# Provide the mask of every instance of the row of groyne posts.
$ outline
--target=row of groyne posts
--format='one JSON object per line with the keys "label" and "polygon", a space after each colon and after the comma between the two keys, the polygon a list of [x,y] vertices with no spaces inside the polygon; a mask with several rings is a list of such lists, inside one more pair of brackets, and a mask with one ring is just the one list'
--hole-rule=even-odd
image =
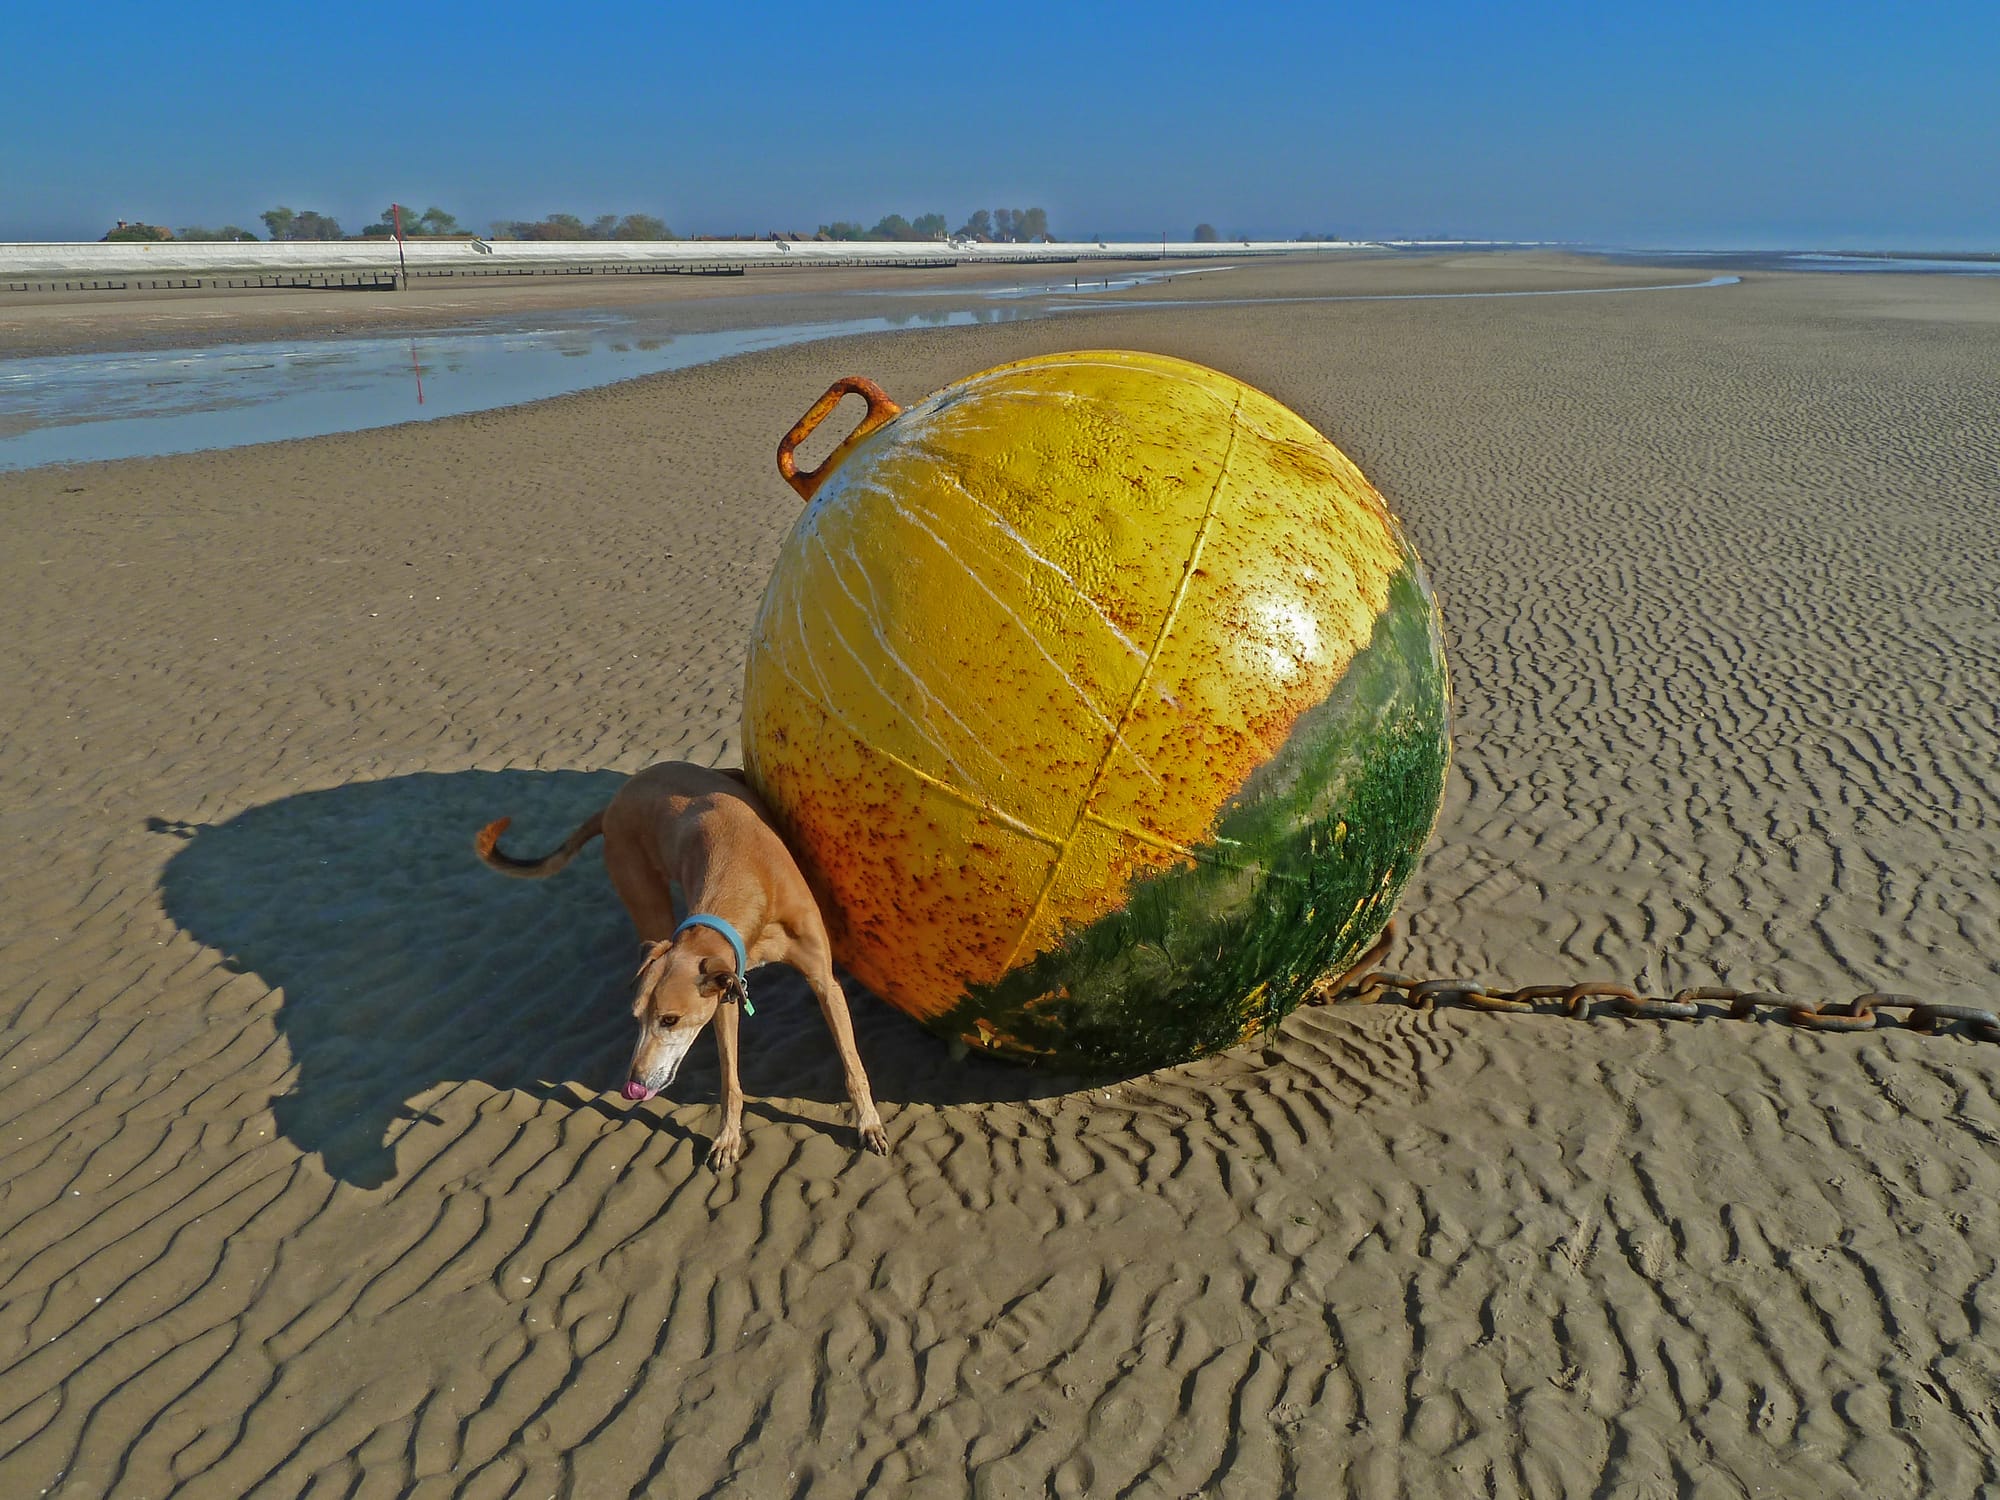
{"label": "row of groyne posts", "polygon": [[14,280],[0,281],[0,291],[26,292],[231,289],[254,290],[262,289],[399,291],[412,279],[444,277],[490,278],[528,276],[668,274],[742,276],[744,267],[665,266],[616,264],[612,265],[553,265],[462,269],[431,268],[408,271],[310,271],[236,275]]}
{"label": "row of groyne posts", "polygon": [[797,244],[783,241],[634,243],[610,252],[602,243],[444,241],[424,240],[398,245],[398,264],[383,264],[388,242],[256,243],[252,245],[185,243],[0,244],[0,292],[97,292],[199,290],[307,290],[395,291],[422,279],[661,275],[742,276],[747,269],[860,268],[931,270],[970,265],[1068,265],[1086,261],[1208,260],[1370,248],[1357,244],[1267,243],[960,245],[889,250],[881,245]]}

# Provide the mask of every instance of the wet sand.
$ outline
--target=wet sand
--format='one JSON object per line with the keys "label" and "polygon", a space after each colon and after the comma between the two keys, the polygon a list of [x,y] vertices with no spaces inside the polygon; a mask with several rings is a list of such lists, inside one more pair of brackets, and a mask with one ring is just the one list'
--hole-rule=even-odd
{"label": "wet sand", "polygon": [[1457,698],[1457,752],[1440,831],[1406,898],[1399,970],[1523,982],[1604,976],[1658,991],[1710,981],[1844,999],[1872,987],[1991,1007],[2000,993],[2000,638],[1998,282],[1760,275],[1712,289],[1507,300],[1230,302],[1700,280],[1537,256],[1437,258],[1192,276],[1101,313],[793,347],[514,410],[225,452],[0,475],[10,637],[0,687],[0,1495],[267,1495],[1976,1495],[2000,1486],[2000,1047],[1947,1036],[1369,1008],[1300,1012],[1265,1046],[1120,1083],[1084,1083],[969,1060],[864,996],[855,1019],[893,1155],[857,1152],[833,1055],[802,983],[768,970],[746,1036],[746,1157],[726,1178],[700,1165],[716,1117],[713,1048],[703,1042],[670,1100],[618,1099],[632,941],[594,853],[549,883],[501,882],[472,860],[471,833],[510,811],[523,846],[564,833],[627,773],[662,757],[734,764],[744,638],[796,501],[771,464],[776,440],[835,375],[867,373],[903,400],[1010,357],[1090,345],[1154,349],[1226,368],[1291,404],[1356,459],[1409,524],[1442,596]]}
{"label": "wet sand", "polygon": [[1048,277],[1048,267],[991,267],[926,270],[891,269],[750,271],[741,276],[615,275],[416,279],[406,291],[205,288],[177,291],[7,293],[0,297],[0,356],[158,347],[192,347],[243,339],[317,338],[423,331],[490,317],[585,308],[724,302],[753,303],[838,300],[848,293],[965,288],[1007,284],[1010,271]]}
{"label": "wet sand", "polygon": [[[696,316],[712,303],[724,326],[781,321],[824,321],[852,314],[855,292],[927,306],[939,295],[975,298],[992,289],[1189,269],[1188,263],[1141,259],[1085,265],[965,265],[948,268],[851,268],[748,269],[740,276],[654,274],[417,278],[403,291],[203,288],[167,291],[0,293],[0,356],[201,345],[242,339],[317,338],[427,331],[494,317],[602,308],[677,307]],[[1343,252],[1357,261],[1383,258],[1366,252]]]}

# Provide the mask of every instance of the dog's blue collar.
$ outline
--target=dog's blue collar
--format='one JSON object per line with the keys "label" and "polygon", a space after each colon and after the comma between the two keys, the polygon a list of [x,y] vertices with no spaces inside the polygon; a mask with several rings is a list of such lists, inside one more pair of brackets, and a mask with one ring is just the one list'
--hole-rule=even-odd
{"label": "dog's blue collar", "polygon": [[[678,925],[672,937],[677,938],[691,927],[705,927],[718,933],[730,944],[737,962],[737,974],[740,980],[747,978],[747,952],[744,942],[734,926],[722,918],[702,913],[690,915]],[[745,1016],[754,1016],[754,1009],[747,999],[747,984],[743,992],[742,1010]]]}

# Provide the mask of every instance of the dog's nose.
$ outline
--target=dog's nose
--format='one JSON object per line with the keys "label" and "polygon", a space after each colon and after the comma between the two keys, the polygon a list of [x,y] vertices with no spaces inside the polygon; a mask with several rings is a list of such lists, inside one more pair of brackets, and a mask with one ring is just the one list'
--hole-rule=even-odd
{"label": "dog's nose", "polygon": [[630,1101],[642,1101],[653,1097],[656,1091],[648,1088],[637,1080],[627,1081],[623,1088],[623,1097]]}

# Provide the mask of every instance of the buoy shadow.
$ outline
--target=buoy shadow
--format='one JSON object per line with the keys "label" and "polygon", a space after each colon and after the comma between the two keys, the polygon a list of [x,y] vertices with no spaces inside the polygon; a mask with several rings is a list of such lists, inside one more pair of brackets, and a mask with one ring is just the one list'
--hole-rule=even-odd
{"label": "buoy shadow", "polygon": [[[415,1102],[451,1082],[469,1081],[623,1113],[627,1106],[600,1098],[621,1085],[633,1027],[628,1008],[638,944],[594,846],[565,872],[544,881],[507,880],[482,867],[471,850],[474,833],[497,816],[514,817],[509,843],[521,849],[551,847],[613,794],[624,777],[612,772],[469,771],[416,774],[298,794],[250,809],[218,825],[152,818],[147,826],[183,841],[161,875],[162,904],[174,923],[282,996],[277,1019],[297,1072],[292,1088],[272,1102],[279,1130],[342,1181],[373,1188],[395,1176],[391,1131],[422,1112]],[[961,1105],[1052,1098],[1102,1081],[1021,1068],[975,1056],[955,1061],[944,1043],[848,981],[859,1050],[881,1102]],[[791,970],[773,965],[757,972],[755,1016],[746,1020],[742,1079],[756,1114],[785,1118],[784,1097],[838,1105],[846,1096],[833,1046],[808,987]],[[713,1101],[720,1089],[712,1042],[703,1039],[671,1091],[678,1100]]]}

